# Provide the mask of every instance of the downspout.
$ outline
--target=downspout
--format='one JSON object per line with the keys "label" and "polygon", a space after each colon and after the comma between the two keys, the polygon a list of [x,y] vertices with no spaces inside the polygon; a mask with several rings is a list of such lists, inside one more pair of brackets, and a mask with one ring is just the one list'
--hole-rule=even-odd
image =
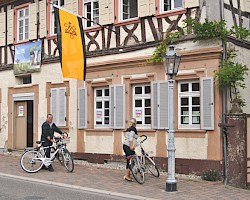
{"label": "downspout", "polygon": [[[224,163],[224,183],[226,186],[228,177],[227,162],[227,136],[224,130],[224,128],[222,128],[223,136],[223,145]],[[226,123],[225,116],[226,111],[227,111],[226,107],[227,97],[227,91],[225,87],[222,91],[222,122],[223,124]],[[224,9],[224,0],[220,0],[220,13],[221,21],[224,20],[225,20]],[[223,52],[222,57],[222,61],[226,59],[226,44],[223,40],[222,42]]]}

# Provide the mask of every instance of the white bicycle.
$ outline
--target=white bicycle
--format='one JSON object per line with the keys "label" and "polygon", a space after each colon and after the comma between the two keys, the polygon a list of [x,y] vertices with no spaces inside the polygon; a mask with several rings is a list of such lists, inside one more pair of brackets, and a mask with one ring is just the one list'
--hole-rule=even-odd
{"label": "white bicycle", "polygon": [[[66,147],[66,143],[69,143],[70,139],[69,137],[65,138],[66,139],[59,137],[59,138],[55,138],[56,142],[55,145],[50,146],[46,147],[43,147],[42,144],[45,141],[37,141],[37,144],[41,144],[40,146],[32,148],[26,148],[24,153],[22,155],[20,161],[21,166],[23,170],[29,173],[33,173],[37,172],[41,169],[43,165],[47,167],[52,163],[56,157],[62,165],[66,168],[68,172],[73,172],[74,168],[74,163],[73,158],[71,154],[67,149]],[[55,150],[54,151],[49,159],[46,157],[45,152],[47,148],[51,148]]]}
{"label": "white bicycle", "polygon": [[145,172],[147,173],[151,173],[153,176],[158,177],[160,176],[159,171],[155,163],[150,157],[143,147],[142,144],[147,138],[146,134],[139,137],[141,138],[143,137],[145,138],[140,141],[138,141],[136,147],[140,147],[141,152],[141,156],[140,157],[136,154],[127,157],[129,158],[126,158],[130,160],[129,165],[129,167],[135,180],[139,183],[141,184],[144,183],[145,179]]}

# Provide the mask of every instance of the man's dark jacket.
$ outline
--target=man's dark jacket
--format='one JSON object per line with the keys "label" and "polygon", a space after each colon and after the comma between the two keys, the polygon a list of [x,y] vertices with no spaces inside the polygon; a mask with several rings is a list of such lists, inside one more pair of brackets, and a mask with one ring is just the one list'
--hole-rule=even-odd
{"label": "man's dark jacket", "polygon": [[48,137],[49,135],[52,140],[54,136],[54,132],[58,132],[59,134],[63,134],[63,133],[54,123],[50,126],[48,122],[46,120],[42,125],[42,130],[41,141],[45,141],[45,143],[43,143],[43,146],[51,146],[52,144],[52,142],[46,138]]}

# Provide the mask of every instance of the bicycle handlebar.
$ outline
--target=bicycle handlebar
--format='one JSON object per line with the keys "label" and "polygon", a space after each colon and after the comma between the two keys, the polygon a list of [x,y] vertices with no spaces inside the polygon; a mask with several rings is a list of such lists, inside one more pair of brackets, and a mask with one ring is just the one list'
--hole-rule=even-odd
{"label": "bicycle handlebar", "polygon": [[139,143],[143,143],[146,139],[147,141],[147,136],[146,135],[142,135],[139,137],[146,137]]}

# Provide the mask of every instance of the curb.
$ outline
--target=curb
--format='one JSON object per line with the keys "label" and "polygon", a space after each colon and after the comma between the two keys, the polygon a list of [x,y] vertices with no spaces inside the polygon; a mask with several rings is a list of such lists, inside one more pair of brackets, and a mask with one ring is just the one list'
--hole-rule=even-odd
{"label": "curb", "polygon": [[5,177],[11,178],[24,180],[27,181],[36,182],[44,184],[52,185],[57,186],[74,189],[81,190],[94,193],[109,195],[114,196],[127,198],[131,199],[144,200],[155,200],[157,199],[143,197],[141,196],[133,195],[122,193],[108,191],[97,189],[85,187],[72,185],[61,183],[49,181],[32,178],[25,177],[12,175],[0,173],[0,176]]}

